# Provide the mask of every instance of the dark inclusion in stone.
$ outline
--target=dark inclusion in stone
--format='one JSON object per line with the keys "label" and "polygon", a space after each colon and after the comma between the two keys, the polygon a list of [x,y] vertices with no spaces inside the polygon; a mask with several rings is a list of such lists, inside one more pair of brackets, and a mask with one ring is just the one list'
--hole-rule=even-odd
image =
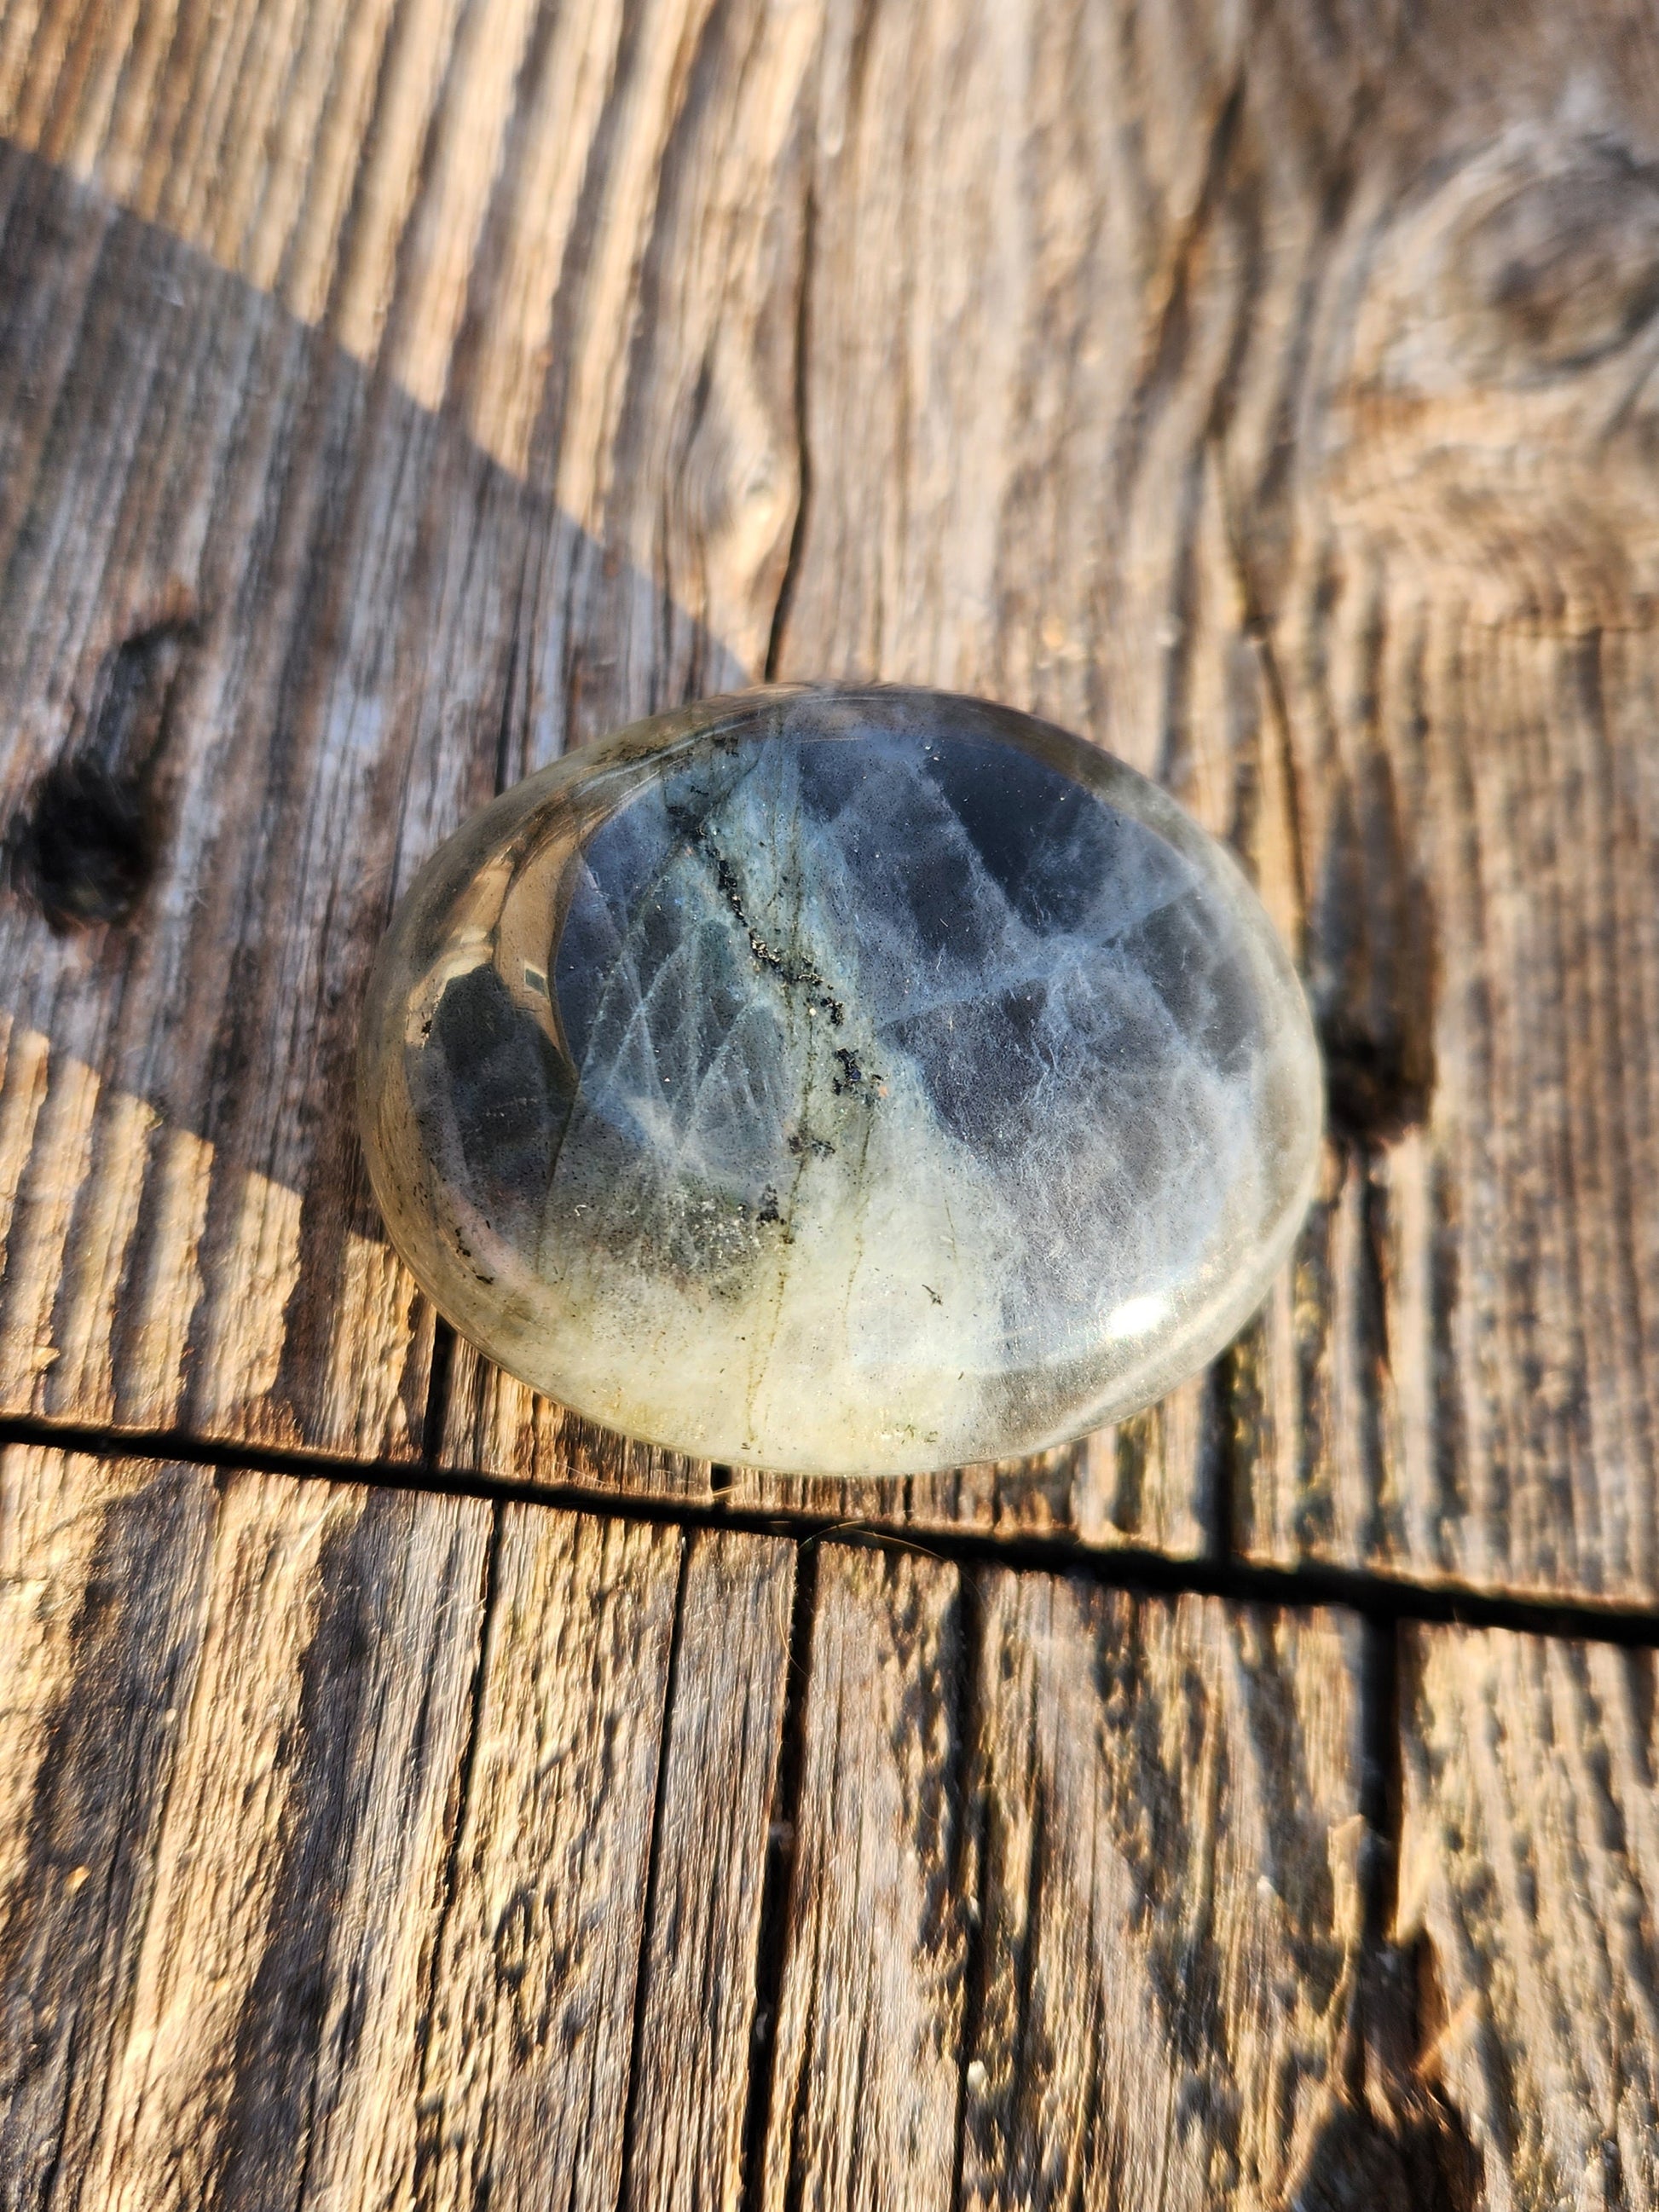
{"label": "dark inclusion in stone", "polygon": [[428,864],[400,908],[377,969],[363,1031],[361,1103],[372,1177],[395,1243],[455,1326],[523,1379],[610,1425],[696,1454],[811,1472],[896,1472],[1038,1449],[1146,1404],[1203,1363],[1247,1318],[1287,1250],[1310,1194],[1321,1116],[1317,1057],[1300,988],[1260,905],[1231,860],[1152,786],[1093,747],[1011,711],[926,692],[811,689],[714,702],[633,728],[527,781],[473,820]]}

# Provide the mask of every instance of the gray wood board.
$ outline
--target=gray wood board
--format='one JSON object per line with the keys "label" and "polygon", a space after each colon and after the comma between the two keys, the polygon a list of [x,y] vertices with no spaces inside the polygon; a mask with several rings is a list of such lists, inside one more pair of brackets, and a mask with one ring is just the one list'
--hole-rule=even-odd
{"label": "gray wood board", "polygon": [[1459,2114],[1480,2163],[1484,2203],[1504,2212],[1566,2204],[1641,2209],[1659,2202],[1659,2043],[1653,1900],[1659,1879],[1653,1651],[1490,1632],[1419,1627],[1408,1642],[1400,1923],[1414,1976],[1421,2071]]}
{"label": "gray wood board", "polygon": [[737,2202],[762,1901],[786,1674],[791,1547],[732,1533],[697,1537],[548,1510],[14,1449],[0,1462],[0,1629],[8,1688],[0,1719],[0,2202],[7,2205],[379,2204],[577,2202],[656,2204]]}
{"label": "gray wood board", "polygon": [[790,1630],[796,1547],[783,1540],[348,1485],[12,1449],[1,1459],[0,2073],[5,2089],[0,2201],[9,2205],[351,2204],[849,2203],[1121,2203],[1162,2178],[1170,2202],[1267,2203],[1351,2087],[1346,2051],[1362,1938],[1352,1624],[1110,1594],[1044,1575],[963,1577],[917,1554],[811,1545]]}
{"label": "gray wood board", "polygon": [[[251,7],[147,24],[126,66],[127,17],[42,0],[0,42],[7,294],[0,356],[9,820],[27,816],[51,763],[101,768],[157,815],[156,866],[131,922],[58,937],[17,902],[2,915],[10,1024],[0,1118],[3,1401],[58,1419],[410,1459],[424,1440],[432,1323],[379,1237],[351,1139],[348,1075],[355,1004],[390,898],[441,832],[500,779],[626,715],[759,672],[876,674],[986,689],[1082,728],[1164,780],[1243,855],[1304,963],[1333,1067],[1333,1144],[1299,1257],[1234,1353],[1160,1413],[1031,1470],[981,1469],[843,1498],[860,1519],[1059,1532],[1191,1554],[1231,1534],[1249,1553],[1629,1601],[1655,1594],[1652,1177],[1653,516],[1642,450],[1655,33],[1625,9],[1364,12],[1335,28],[1287,0],[1253,19],[884,2],[858,32],[842,9],[660,1],[628,38],[611,9],[576,22],[518,0],[260,16]],[[589,1440],[462,1351],[440,1442],[454,1463],[515,1476],[706,1490],[707,1471]],[[741,1474],[739,1495],[787,1508],[800,1487]],[[118,866],[55,892],[120,903]]]}

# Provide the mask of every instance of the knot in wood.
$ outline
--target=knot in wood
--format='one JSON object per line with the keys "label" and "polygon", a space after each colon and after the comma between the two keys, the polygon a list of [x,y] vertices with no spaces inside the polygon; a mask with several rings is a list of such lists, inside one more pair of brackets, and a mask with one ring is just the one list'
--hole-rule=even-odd
{"label": "knot in wood", "polygon": [[1577,145],[1553,171],[1528,177],[1463,227],[1447,273],[1463,295],[1461,340],[1492,375],[1525,384],[1584,370],[1638,337],[1659,307],[1659,172],[1638,163],[1620,146],[1595,140]]}
{"label": "knot in wood", "polygon": [[1527,122],[1434,168],[1354,246],[1367,264],[1332,381],[1326,482],[1340,518],[1361,521],[1368,536],[1402,544],[1411,559],[1500,619],[1515,615],[1548,623],[1628,626],[1659,591],[1659,501],[1652,489],[1651,451],[1659,441],[1659,409],[1650,380],[1659,362],[1659,171],[1610,135],[1568,134]]}

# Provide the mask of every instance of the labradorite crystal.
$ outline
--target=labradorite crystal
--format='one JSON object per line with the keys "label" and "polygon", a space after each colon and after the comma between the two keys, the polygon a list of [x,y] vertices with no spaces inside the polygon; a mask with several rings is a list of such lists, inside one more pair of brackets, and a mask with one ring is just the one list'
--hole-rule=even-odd
{"label": "labradorite crystal", "polygon": [[424,868],[397,913],[369,993],[359,1071],[363,1132],[374,1188],[397,1249],[455,1327],[518,1376],[606,1425],[698,1455],[808,1473],[895,1473],[1036,1450],[1145,1405],[1204,1363],[1248,1317],[1288,1249],[1310,1190],[1321,1116],[1318,1059],[1300,987],[1262,909],[1232,860],[1152,785],[1055,727],[982,702],[914,690],[810,688],[715,701],[635,726],[528,779],[473,818]]}

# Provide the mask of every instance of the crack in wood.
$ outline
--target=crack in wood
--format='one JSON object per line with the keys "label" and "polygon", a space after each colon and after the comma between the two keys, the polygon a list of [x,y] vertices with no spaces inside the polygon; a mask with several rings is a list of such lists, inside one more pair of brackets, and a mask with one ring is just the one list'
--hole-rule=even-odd
{"label": "crack in wood", "polygon": [[116,1431],[9,1416],[0,1419],[0,1450],[10,1445],[48,1446],[102,1458],[148,1459],[501,1504],[522,1503],[630,1523],[789,1537],[805,1547],[827,1537],[852,1545],[905,1552],[965,1567],[994,1565],[1019,1573],[1075,1575],[1109,1589],[1158,1595],[1192,1595],[1296,1610],[1335,1607],[1380,1623],[1411,1622],[1492,1629],[1632,1649],[1659,1648],[1659,1608],[1500,1591],[1451,1579],[1432,1582],[1310,1561],[1279,1568],[1233,1553],[1221,1559],[1165,1553],[1136,1547],[1091,1547],[1069,1536],[989,1534],[953,1527],[931,1528],[915,1535],[842,1514],[781,1505],[749,1509],[725,1497],[706,1503],[574,1483],[521,1480],[304,1453],[224,1444],[177,1431]]}
{"label": "crack in wood", "polygon": [[778,1752],[755,1962],[750,2054],[744,2122],[740,2212],[762,2212],[766,2202],[766,2148],[772,2109],[777,2027],[789,1938],[789,1911],[803,1779],[805,1716],[817,1582],[817,1550],[805,1544],[796,1548],[788,1640],[785,1698]]}
{"label": "crack in wood", "polygon": [[657,1915],[668,1784],[671,1728],[679,1679],[685,1623],[686,1592],[691,1570],[690,1535],[682,1538],[665,1685],[638,1953],[631,2006],[632,2026],[623,2122],[616,2212],[627,2212],[633,2195],[635,2130],[639,2118],[649,1972],[649,1945]]}

